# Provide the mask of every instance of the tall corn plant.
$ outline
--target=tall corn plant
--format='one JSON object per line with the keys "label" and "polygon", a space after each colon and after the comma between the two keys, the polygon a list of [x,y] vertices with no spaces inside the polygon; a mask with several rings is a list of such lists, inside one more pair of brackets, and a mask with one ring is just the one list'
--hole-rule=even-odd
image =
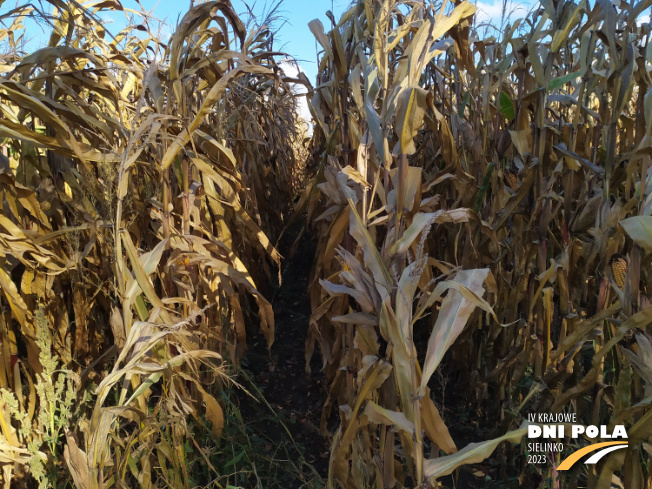
{"label": "tall corn plant", "polygon": [[[269,346],[274,338],[274,313],[248,270],[252,264],[279,264],[280,256],[261,227],[278,218],[269,216],[271,192],[264,187],[269,171],[290,173],[289,163],[257,159],[264,152],[248,150],[238,139],[254,139],[272,155],[292,151],[295,101],[275,61],[265,30],[248,32],[228,2],[200,2],[183,17],[167,45],[153,35],[149,17],[113,36],[103,28],[98,16],[102,11],[125,12],[118,0],[85,7],[75,2],[52,1],[51,33],[47,46],[17,60],[5,58],[0,81],[0,132],[10,153],[0,178],[4,209],[0,216],[1,289],[3,306],[0,387],[6,390],[1,437],[3,473],[6,487],[11,483],[13,462],[25,464],[43,487],[55,484],[64,446],[66,462],[77,487],[190,487],[192,476],[184,445],[191,442],[188,417],[209,422],[218,437],[225,419],[214,394],[226,380],[226,362],[237,363],[246,346],[245,316],[256,314]],[[34,393],[49,381],[68,385],[80,410],[61,409],[71,404]],[[26,14],[48,17],[28,6],[7,13],[14,24],[0,34],[13,48]],[[57,419],[46,440],[33,435],[43,430],[40,412]],[[275,115],[259,118],[262,106]],[[53,374],[50,362],[61,365]],[[257,307],[251,312],[247,295]]]}
{"label": "tall corn plant", "polygon": [[[419,131],[425,123],[437,130],[449,152],[456,150],[448,124],[434,104],[433,93],[423,86],[433,58],[451,46],[444,36],[471,18],[476,8],[464,1],[448,12],[443,8],[388,1],[356,3],[327,36],[318,20],[310,25],[324,52],[320,65],[323,74],[310,106],[325,139],[323,160],[313,188],[306,192],[304,202],[322,211],[315,221],[329,227],[319,245],[312,292],[313,312],[307,347],[309,360],[314,342],[318,342],[332,384],[325,416],[334,402],[339,406],[340,424],[333,438],[329,480],[345,487],[402,486],[429,484],[463,464],[485,459],[502,439],[519,440],[524,431],[518,429],[500,438],[458,451],[427,387],[433,373],[478,307],[493,315],[492,309],[483,298],[485,281],[491,284],[488,268],[466,269],[430,258],[426,241],[432,226],[449,225],[457,227],[474,220],[491,235],[490,230],[471,209],[462,207],[444,208],[441,195],[427,195],[441,180],[432,179],[419,160]],[[424,356],[420,357],[414,334],[434,306],[439,310]],[[319,191],[325,196],[325,203],[318,207]],[[460,162],[453,171],[464,177]],[[450,455],[436,459],[440,448]]]}
{"label": "tall corn plant", "polygon": [[[624,10],[610,3],[545,2],[531,16],[506,27],[501,39],[482,38],[472,30],[473,7],[465,3],[440,8],[408,2],[362,2],[355,4],[327,34],[317,20],[310,25],[323,50],[318,83],[310,103],[318,129],[314,144],[322,154],[319,170],[301,202],[321,230],[311,295],[313,310],[307,344],[307,360],[318,343],[331,388],[323,421],[337,405],[340,419],[331,460],[331,481],[349,487],[419,484],[486,457],[503,437],[441,458],[438,451],[455,452],[456,447],[428,389],[428,381],[448,350],[461,395],[473,400],[500,423],[500,435],[530,412],[572,410],[587,424],[627,423],[631,442],[626,455],[611,455],[605,466],[561,475],[554,470],[560,455],[555,456],[542,483],[608,487],[614,477],[640,488],[648,477],[642,443],[649,434],[649,404],[641,385],[645,385],[646,332],[652,310],[645,296],[649,282],[647,217],[648,183],[647,132],[647,25],[636,22],[650,2],[639,2]],[[523,451],[503,449],[508,471],[522,480],[529,471]],[[415,330],[430,327],[428,345],[415,344]],[[483,282],[492,295],[493,308],[483,298]],[[516,442],[523,431],[517,430],[504,436]]]}
{"label": "tall corn plant", "polygon": [[[645,437],[649,405],[643,401],[635,418],[629,418],[631,406],[644,399],[639,368],[629,360],[639,340],[644,343],[651,312],[646,295],[649,279],[642,253],[640,236],[632,241],[646,195],[642,183],[647,181],[647,164],[640,147],[648,125],[642,108],[648,84],[634,82],[648,77],[634,67],[644,63],[646,25],[636,22],[649,3],[641,2],[624,11],[606,1],[594,6],[581,2],[553,6],[544,3],[539,11],[508,28],[500,45],[475,44],[480,60],[474,78],[470,78],[467,93],[451,84],[446,92],[456,94],[468,120],[460,124],[461,138],[482,182],[472,200],[484,219],[488,220],[503,246],[489,254],[494,257],[493,271],[498,281],[496,312],[500,323],[518,321],[516,329],[493,326],[485,334],[468,335],[455,361],[459,366],[481,356],[486,365],[462,375],[462,380],[485,379],[476,387],[486,399],[490,388],[497,392],[496,402],[483,401],[496,416],[509,418],[530,411],[573,410],[585,424],[621,423],[628,419],[631,447],[626,455],[612,456],[601,470],[579,470],[567,475],[553,471],[563,454],[554,456],[547,476],[551,482],[571,485],[584,480],[589,487],[608,487],[614,477],[639,488],[649,476],[640,443]],[[489,244],[475,241],[473,246],[486,251]],[[474,145],[483,148],[480,154],[474,154]],[[479,130],[479,135],[470,134],[469,127]],[[522,457],[519,468],[527,470]],[[609,392],[617,391],[618,402]]]}

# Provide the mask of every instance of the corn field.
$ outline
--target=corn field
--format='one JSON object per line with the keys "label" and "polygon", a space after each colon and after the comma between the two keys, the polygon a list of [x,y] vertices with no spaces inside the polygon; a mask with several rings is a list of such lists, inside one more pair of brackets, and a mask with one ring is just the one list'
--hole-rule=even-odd
{"label": "corn field", "polygon": [[[168,39],[153,16],[117,1],[49,0],[11,7],[0,0],[0,194],[0,463],[3,487],[44,489],[304,487],[309,488],[542,488],[649,489],[652,485],[652,64],[651,0],[540,0],[523,19],[508,18],[496,29],[477,22],[477,7],[469,1],[355,0],[340,17],[308,24],[318,48],[318,79],[288,76],[270,19],[247,19],[227,0],[193,2]],[[318,441],[299,447],[293,419],[280,423],[283,441],[253,430],[248,414],[273,410],[249,357],[258,345],[269,355],[268,377],[291,375],[321,382],[315,425]],[[597,461],[558,470],[563,460],[589,444],[610,441],[607,436],[532,440],[533,413],[570,414],[578,426],[626,427],[626,445]],[[286,273],[298,252],[308,253],[310,264],[298,270],[308,285],[294,304],[305,302],[311,313],[292,322],[305,347],[293,352],[278,339],[290,320],[274,321],[288,306],[277,295],[295,278]],[[48,33],[43,47],[32,49],[24,42],[34,21]],[[107,13],[129,17],[127,28],[112,33],[102,20]],[[324,451],[324,471],[293,454]],[[302,362],[278,372],[273,360],[296,353]],[[563,448],[534,454],[529,442],[554,442]],[[307,131],[298,113],[303,98],[313,119]],[[256,453],[278,444],[279,455],[260,458]],[[281,465],[297,477],[280,479]]]}

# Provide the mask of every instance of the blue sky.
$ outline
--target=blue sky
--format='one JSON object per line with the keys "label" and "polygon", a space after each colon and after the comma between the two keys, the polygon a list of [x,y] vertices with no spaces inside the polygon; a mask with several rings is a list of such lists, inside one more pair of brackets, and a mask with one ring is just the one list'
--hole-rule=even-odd
{"label": "blue sky", "polygon": [[[317,70],[316,60],[317,56],[316,45],[314,38],[308,27],[308,23],[318,17],[328,31],[330,22],[325,14],[328,10],[332,10],[337,19],[344,11],[351,1],[345,0],[284,0],[277,13],[280,18],[277,22],[276,27],[280,27],[276,42],[277,49],[288,53],[298,60],[302,69],[306,72],[312,82],[315,78]],[[143,7],[148,10],[153,9],[153,14],[161,20],[165,20],[172,28],[188,9],[190,5],[190,0],[141,0]],[[260,17],[270,9],[271,1],[258,0],[257,2],[247,2],[257,16]],[[232,0],[233,6],[237,13],[245,20],[247,11],[245,4],[240,0]],[[121,0],[125,8],[137,8],[136,0]]]}
{"label": "blue sky", "polygon": [[[337,20],[350,4],[350,0],[284,0],[277,13],[280,18],[275,26],[280,29],[276,38],[276,48],[293,56],[298,60],[300,67],[314,84],[317,68],[317,46],[307,24],[313,19],[320,18],[327,32],[330,27],[330,21],[326,15],[327,10],[332,10]],[[167,28],[162,34],[169,34],[180,19],[190,6],[190,0],[140,0],[141,4],[157,18],[166,22]],[[479,9],[476,22],[490,20],[499,23],[502,6],[502,0],[472,0]],[[44,44],[48,37],[42,27],[26,21],[27,37],[38,44]],[[508,10],[514,10],[513,17],[521,17],[525,15],[531,0],[508,0]],[[252,0],[248,2],[255,14],[259,17],[269,10],[272,0]],[[105,16],[110,31],[116,32],[126,25],[123,17],[117,14],[113,29],[108,23],[113,16]],[[246,20],[247,9],[242,0],[232,0],[234,8]],[[16,5],[25,2],[18,0],[6,0],[0,9],[0,13],[7,12]],[[137,0],[120,0],[124,7],[139,10]],[[32,0],[37,5],[40,0]]]}
{"label": "blue sky", "polygon": [[[327,19],[325,12],[332,9],[337,17],[343,12],[349,2],[340,0],[327,1],[321,0],[308,1],[302,0],[284,0],[278,12],[280,18],[277,25],[280,29],[277,39],[277,48],[291,54],[299,60],[303,69],[313,76],[316,72],[316,48],[314,39],[308,27],[308,22],[315,18],[320,18],[326,25]],[[152,9],[155,16],[173,27],[190,6],[190,0],[141,0],[142,5],[148,10]],[[271,2],[262,0],[247,2],[255,13],[259,17],[269,9]],[[233,0],[232,3],[237,13],[242,15],[243,21],[246,17],[247,9],[241,0]],[[123,5],[127,7],[136,8],[137,4],[134,0],[122,0]]]}
{"label": "blue sky", "polygon": [[[352,0],[283,0],[278,12],[281,18],[278,22],[279,32],[277,38],[277,48],[295,57],[299,62],[301,69],[306,72],[310,80],[314,83],[317,71],[317,46],[313,36],[308,27],[308,23],[315,18],[321,19],[327,32],[330,27],[330,21],[326,15],[326,11],[332,11],[337,20],[350,4]],[[142,5],[148,10],[153,9],[153,13],[160,19],[165,20],[171,26],[175,25],[179,16],[186,12],[190,5],[190,0],[141,0]],[[470,0],[480,9],[477,16],[478,21],[486,20],[499,21],[502,8],[502,0]],[[512,9],[514,17],[524,17],[532,0],[524,0],[518,1],[508,0],[508,11]],[[259,17],[267,11],[272,3],[270,0],[253,0],[248,2],[255,14]],[[247,10],[242,0],[231,0],[237,13],[246,14]],[[137,4],[135,0],[122,0],[123,6],[135,8]]]}
{"label": "blue sky", "polygon": [[[275,14],[279,17],[274,26],[278,31],[275,41],[276,49],[292,56],[297,60],[300,70],[305,72],[314,87],[317,71],[317,44],[307,24],[315,18],[320,19],[326,31],[330,30],[331,22],[325,13],[332,10],[337,20],[351,4],[351,0],[284,0]],[[190,0],[139,0],[144,9],[166,24],[161,33],[163,39],[169,36],[178,22],[190,7]],[[501,24],[502,0],[470,0],[477,6],[476,23],[480,24],[488,21],[495,25]],[[26,37],[30,43],[24,48],[30,52],[46,44],[49,37],[47,26],[39,25],[32,21],[25,21]],[[507,0],[507,10],[513,18],[524,17],[533,4],[533,0]],[[107,29],[113,33],[117,33],[127,25],[126,17],[121,13],[111,14],[102,14]],[[247,0],[257,18],[262,19],[274,2],[273,0]],[[233,7],[245,22],[248,17],[246,5],[240,0],[232,0]],[[6,0],[0,8],[0,14],[7,12],[18,4],[24,4],[26,0]],[[311,119],[305,98],[299,98],[300,115],[307,121]],[[136,0],[120,0],[126,9],[141,10]],[[294,66],[284,65],[284,69],[289,76],[297,76]],[[33,4],[37,5],[44,0],[31,0]],[[297,86],[297,93],[303,93],[304,88]],[[50,5],[43,1],[44,7],[51,11]]]}

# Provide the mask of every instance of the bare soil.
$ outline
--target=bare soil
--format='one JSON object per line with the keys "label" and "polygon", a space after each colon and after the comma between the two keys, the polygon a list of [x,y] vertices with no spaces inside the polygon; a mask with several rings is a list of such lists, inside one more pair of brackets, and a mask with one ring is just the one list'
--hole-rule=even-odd
{"label": "bare soil", "polygon": [[275,315],[276,331],[274,344],[269,352],[264,337],[257,332],[255,327],[248,328],[252,333],[243,365],[268,404],[254,402],[250,397],[240,394],[240,408],[245,421],[251,423],[254,432],[263,434],[269,442],[265,448],[275,453],[279,464],[287,464],[287,473],[295,473],[295,478],[284,481],[283,487],[290,488],[309,487],[322,487],[327,477],[329,453],[328,441],[319,430],[321,411],[327,392],[320,371],[319,359],[312,367],[312,375],[306,374],[304,356],[305,342],[311,310],[308,295],[308,282],[316,245],[306,233],[301,239],[294,255],[290,257],[290,248],[301,231],[301,222],[287,231],[279,247],[284,258],[281,285],[275,284],[270,287],[270,294]]}

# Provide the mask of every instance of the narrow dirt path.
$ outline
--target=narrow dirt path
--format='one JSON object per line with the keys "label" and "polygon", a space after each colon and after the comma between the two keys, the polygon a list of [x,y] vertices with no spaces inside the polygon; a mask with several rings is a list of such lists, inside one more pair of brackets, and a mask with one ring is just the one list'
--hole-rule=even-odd
{"label": "narrow dirt path", "polygon": [[248,343],[248,349],[244,365],[269,406],[242,398],[241,408],[244,419],[250,423],[254,431],[268,439],[268,449],[274,452],[278,464],[287,464],[288,472],[296,475],[283,481],[283,488],[322,488],[327,476],[329,449],[327,440],[319,432],[320,415],[326,393],[320,373],[320,365],[313,365],[313,373],[310,377],[305,373],[304,348],[310,313],[308,290],[309,276],[316,246],[307,235],[303,236],[294,256],[289,257],[290,247],[301,230],[301,223],[287,231],[279,249],[285,258],[281,286],[272,289],[272,305],[275,313],[276,331],[275,341],[270,354],[267,350],[264,339],[256,334]]}

